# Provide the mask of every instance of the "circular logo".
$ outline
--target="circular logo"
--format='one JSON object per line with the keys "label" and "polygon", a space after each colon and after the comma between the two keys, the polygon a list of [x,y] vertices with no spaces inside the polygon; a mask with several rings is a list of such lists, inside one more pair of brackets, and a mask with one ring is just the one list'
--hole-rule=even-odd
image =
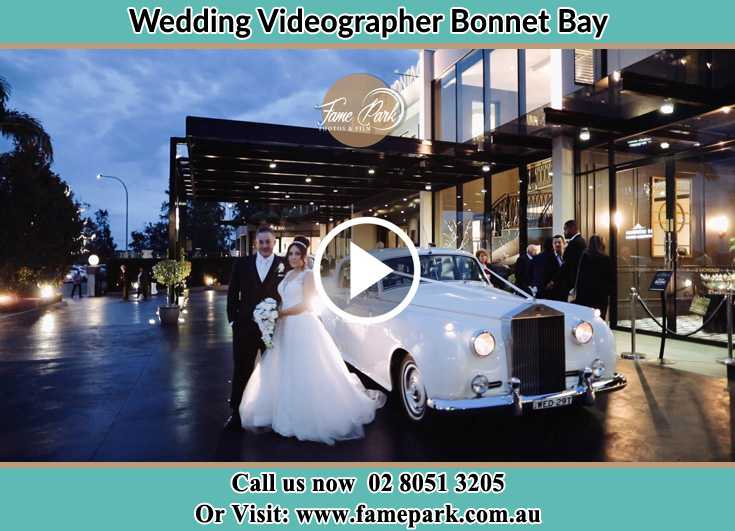
{"label": "circular logo", "polygon": [[[314,273],[315,287],[321,299],[330,310],[345,321],[363,324],[377,324],[388,320],[396,316],[408,306],[417,293],[421,278],[421,269],[419,255],[415,246],[406,233],[394,224],[386,220],[378,218],[363,217],[352,219],[338,225],[332,229],[320,243],[314,258]],[[412,281],[409,289],[406,295],[400,303],[389,311],[381,314],[367,317],[350,314],[337,306],[327,294],[322,279],[320,265],[329,244],[341,232],[351,227],[368,224],[378,225],[395,233],[406,246],[411,256],[413,268]],[[367,281],[371,285],[392,272],[389,268],[370,254],[351,243],[351,249],[350,258],[351,266],[353,271],[361,271],[360,275],[351,275],[350,282],[362,282],[365,288],[365,277],[376,279],[375,282]],[[352,284],[349,291],[353,292]]]}
{"label": "circular logo", "polygon": [[322,118],[318,125],[329,132],[337,141],[352,147],[367,147],[376,143],[392,132],[403,120],[405,113],[405,103],[400,93],[386,86],[382,80],[369,74],[352,74],[337,80],[327,92],[321,105],[315,107],[321,111]]}

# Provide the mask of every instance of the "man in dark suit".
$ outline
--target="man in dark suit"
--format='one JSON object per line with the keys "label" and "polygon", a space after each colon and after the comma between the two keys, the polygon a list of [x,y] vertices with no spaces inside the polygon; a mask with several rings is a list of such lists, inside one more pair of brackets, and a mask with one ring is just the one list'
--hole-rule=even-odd
{"label": "man in dark suit", "polygon": [[561,294],[565,299],[568,294],[575,286],[576,278],[580,260],[586,248],[586,242],[579,232],[577,225],[575,220],[568,220],[564,225],[564,235],[567,241],[567,245],[563,255],[563,262],[560,274]]}
{"label": "man in dark suit", "polygon": [[530,286],[532,285],[533,277],[533,262],[534,258],[538,253],[538,246],[531,244],[527,246],[525,253],[521,253],[515,263],[515,283],[517,287],[530,295],[531,293]]}
{"label": "man in dark suit", "polygon": [[226,424],[227,429],[241,429],[241,422],[238,410],[246,384],[253,370],[258,350],[265,351],[260,331],[253,319],[253,312],[256,306],[265,299],[272,298],[280,302],[277,286],[285,274],[285,261],[274,254],[275,236],[269,227],[261,227],[256,233],[257,252],[253,255],[238,259],[234,264],[228,288],[227,313],[228,319],[233,329],[233,372],[230,402],[232,413]]}

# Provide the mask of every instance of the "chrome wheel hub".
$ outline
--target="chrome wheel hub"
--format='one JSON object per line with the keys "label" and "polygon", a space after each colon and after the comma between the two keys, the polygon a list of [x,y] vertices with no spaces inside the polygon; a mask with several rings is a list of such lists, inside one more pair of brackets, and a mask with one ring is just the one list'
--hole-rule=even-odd
{"label": "chrome wheel hub", "polygon": [[402,381],[403,385],[403,393],[404,403],[409,414],[415,418],[420,418],[423,414],[426,407],[426,395],[424,387],[421,380],[420,372],[414,363],[409,363],[404,368]]}

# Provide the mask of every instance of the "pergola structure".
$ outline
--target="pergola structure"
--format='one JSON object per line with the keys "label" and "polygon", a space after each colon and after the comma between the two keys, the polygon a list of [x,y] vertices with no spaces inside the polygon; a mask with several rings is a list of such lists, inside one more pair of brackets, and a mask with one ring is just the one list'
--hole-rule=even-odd
{"label": "pergola structure", "polygon": [[292,218],[327,224],[348,218],[355,212],[369,209],[394,197],[456,185],[482,177],[489,180],[492,173],[515,167],[549,156],[552,142],[547,138],[501,133],[482,136],[469,143],[455,143],[389,136],[370,147],[356,148],[341,144],[327,131],[311,128],[197,117],[186,117],[186,137],[175,137],[170,139],[170,211],[169,222],[170,252],[175,255],[183,242],[178,223],[185,215],[186,201],[190,199],[216,202],[247,203],[264,207],[289,207],[293,213]]}

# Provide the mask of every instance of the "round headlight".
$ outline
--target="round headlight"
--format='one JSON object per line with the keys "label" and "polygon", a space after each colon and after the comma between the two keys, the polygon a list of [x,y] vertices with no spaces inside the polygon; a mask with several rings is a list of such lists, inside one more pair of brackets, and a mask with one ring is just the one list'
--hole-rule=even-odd
{"label": "round headlight", "polygon": [[474,351],[478,356],[483,357],[487,356],[492,353],[495,347],[495,337],[488,331],[481,331],[474,335],[472,340],[472,344]]}
{"label": "round headlight", "polygon": [[592,339],[593,335],[593,329],[592,325],[588,322],[584,321],[580,321],[572,330],[573,335],[576,341],[581,344],[586,344]]}
{"label": "round headlight", "polygon": [[594,377],[598,379],[602,377],[606,370],[606,366],[603,361],[599,359],[595,359],[592,363],[590,368],[591,368]]}
{"label": "round headlight", "polygon": [[478,395],[482,395],[488,390],[489,382],[486,376],[482,375],[477,375],[472,379],[471,383],[472,391]]}

